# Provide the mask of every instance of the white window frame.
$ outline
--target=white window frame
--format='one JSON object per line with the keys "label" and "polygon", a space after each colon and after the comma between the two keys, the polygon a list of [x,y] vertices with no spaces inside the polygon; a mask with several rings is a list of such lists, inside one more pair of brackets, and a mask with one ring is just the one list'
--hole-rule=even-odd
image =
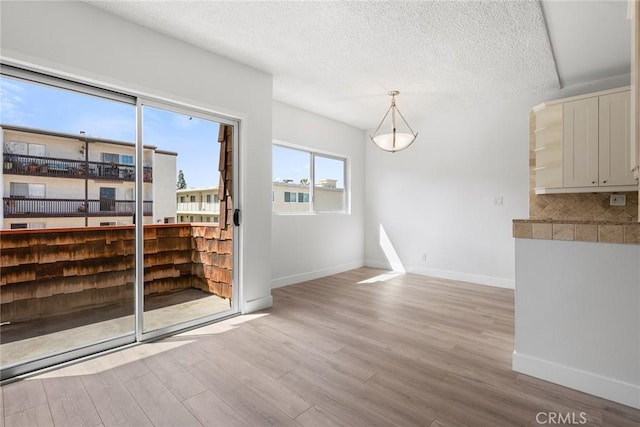
{"label": "white window frame", "polygon": [[[304,203],[309,203],[309,211],[297,212],[280,212],[272,210],[272,214],[285,216],[294,215],[351,215],[351,160],[348,156],[308,147],[279,140],[273,139],[272,146],[277,146],[289,149],[297,150],[309,154],[310,170],[309,201]],[[344,162],[343,175],[344,196],[343,203],[344,205],[342,210],[329,211],[317,210],[315,208],[314,194],[315,184],[315,156],[332,159]],[[275,196],[272,183],[272,197],[275,202]]]}

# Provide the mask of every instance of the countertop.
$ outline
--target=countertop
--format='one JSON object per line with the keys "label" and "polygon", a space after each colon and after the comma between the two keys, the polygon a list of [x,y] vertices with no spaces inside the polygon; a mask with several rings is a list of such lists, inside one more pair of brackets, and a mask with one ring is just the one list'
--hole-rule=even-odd
{"label": "countertop", "polygon": [[572,241],[578,241],[600,243],[640,244],[640,222],[580,220],[527,219],[513,219],[513,237],[518,238]]}

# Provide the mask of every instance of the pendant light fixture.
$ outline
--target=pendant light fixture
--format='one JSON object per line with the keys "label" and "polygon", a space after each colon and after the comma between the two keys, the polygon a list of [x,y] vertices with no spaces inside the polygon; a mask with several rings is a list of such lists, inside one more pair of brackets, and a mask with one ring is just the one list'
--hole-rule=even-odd
{"label": "pendant light fixture", "polygon": [[[395,98],[399,93],[396,89],[387,93],[392,97],[391,104],[374,133],[370,137],[373,142],[382,150],[392,152],[400,151],[406,148],[414,142],[418,134],[413,132],[411,128],[396,105]],[[400,128],[397,127],[396,114],[401,118]],[[379,133],[381,128],[390,130],[390,133]],[[386,119],[390,114],[390,120]]]}

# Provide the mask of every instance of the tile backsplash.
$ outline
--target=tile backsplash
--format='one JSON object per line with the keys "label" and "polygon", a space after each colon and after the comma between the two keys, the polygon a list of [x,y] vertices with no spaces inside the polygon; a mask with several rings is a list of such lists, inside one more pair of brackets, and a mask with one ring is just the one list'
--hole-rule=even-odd
{"label": "tile backsplash", "polygon": [[546,220],[550,219],[557,220],[620,221],[638,221],[638,192],[614,193],[626,195],[626,206],[609,206],[611,193],[589,193],[555,194],[536,195],[534,191],[535,185],[535,153],[534,149],[535,143],[535,135],[533,131],[535,127],[535,115],[530,113],[529,182],[529,219]]}

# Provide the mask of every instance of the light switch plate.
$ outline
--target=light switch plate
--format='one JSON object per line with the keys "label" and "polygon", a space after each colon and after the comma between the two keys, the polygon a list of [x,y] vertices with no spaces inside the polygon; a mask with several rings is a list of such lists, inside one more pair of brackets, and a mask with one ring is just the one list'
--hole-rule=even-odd
{"label": "light switch plate", "polygon": [[626,195],[622,194],[611,194],[610,197],[610,206],[626,206]]}

